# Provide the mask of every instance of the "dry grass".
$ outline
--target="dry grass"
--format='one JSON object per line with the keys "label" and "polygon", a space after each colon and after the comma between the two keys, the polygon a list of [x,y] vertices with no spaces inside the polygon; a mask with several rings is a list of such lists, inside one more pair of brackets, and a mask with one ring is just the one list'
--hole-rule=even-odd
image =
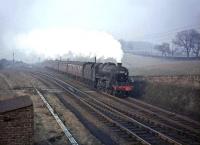
{"label": "dry grass", "polygon": [[127,67],[129,69],[130,75],[185,75],[196,74],[200,74],[200,61],[196,60],[190,61],[170,60],[155,58],[141,56],[129,54],[124,54],[124,56],[122,60],[123,65]]}
{"label": "dry grass", "polygon": [[0,73],[0,88],[2,89],[0,92],[0,100],[11,98],[18,96],[26,95],[30,96],[33,102],[34,110],[34,144],[38,145],[42,144],[57,145],[68,144],[68,142],[62,131],[55,120],[51,115],[46,107],[43,102],[38,95],[34,95],[34,91],[28,90],[5,90],[8,89],[14,89],[22,87],[28,87],[32,86],[31,82],[32,83],[36,84],[42,87],[44,87],[44,85],[39,82],[34,80],[31,76],[26,73],[19,70],[10,69],[8,70],[2,70]]}
{"label": "dry grass", "polygon": [[30,75],[26,75],[28,74],[24,72],[19,69],[15,70],[16,69],[6,69],[2,71],[3,76],[7,79],[6,80],[10,87],[16,89],[14,88],[26,87],[30,87],[32,86],[31,84],[31,80],[33,79]]}
{"label": "dry grass", "polygon": [[63,133],[62,129],[59,126],[56,121],[50,113],[41,99],[38,95],[33,95],[26,92],[28,91],[19,91],[18,90],[17,95],[21,96],[22,95],[29,95],[31,98],[33,102],[34,110],[34,143],[38,145],[45,143],[45,144],[60,145],[65,144],[69,144],[66,137]]}
{"label": "dry grass", "polygon": [[156,76],[152,77],[148,76],[144,78],[147,78],[145,79],[152,83],[160,83],[164,85],[164,84],[168,85],[172,84],[170,85],[174,85],[182,87],[189,87],[198,88],[196,89],[200,88],[200,75],[195,75],[197,76]]}
{"label": "dry grass", "polygon": [[[18,90],[14,90],[14,95],[8,95],[7,91],[5,96],[5,90],[3,95],[5,99],[17,96],[26,95],[30,96],[33,102],[34,108],[34,144],[36,145],[45,144],[60,145],[65,144],[69,144],[67,139],[63,132],[55,120],[51,115],[41,99],[34,91],[25,89],[21,91],[21,88],[25,87],[31,87],[32,85],[33,84],[41,88],[46,88],[46,86],[42,83],[31,76],[25,72],[18,69],[11,69],[13,68],[5,70],[4,68],[1,73],[2,77],[0,77],[0,88],[5,89],[11,88],[12,89],[16,89]],[[61,116],[61,119],[69,126],[67,126],[73,134],[77,135],[74,138],[78,138],[81,144],[90,145],[96,144],[99,145],[101,144],[99,140],[94,137],[83,125],[76,117],[73,113],[66,109],[60,101],[54,96],[50,96],[54,98],[49,99],[51,105],[53,105],[52,107],[58,111]],[[0,95],[1,97],[1,93],[0,91]]]}
{"label": "dry grass", "polygon": [[142,100],[149,103],[171,111],[191,117],[196,120],[199,120],[200,116],[200,111],[199,113],[200,107],[200,100],[199,96],[200,92],[200,89],[192,87],[187,87],[179,86],[172,84],[167,84],[147,82],[146,85],[144,92],[145,91],[144,95],[139,98]]}
{"label": "dry grass", "polygon": [[11,83],[10,85],[7,79],[0,70],[0,101],[3,100],[12,98],[16,95],[10,90],[8,90],[12,88]]}

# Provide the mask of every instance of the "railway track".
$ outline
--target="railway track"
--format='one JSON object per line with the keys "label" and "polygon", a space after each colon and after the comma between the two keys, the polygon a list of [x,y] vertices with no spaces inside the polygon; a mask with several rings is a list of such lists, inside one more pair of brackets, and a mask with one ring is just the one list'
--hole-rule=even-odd
{"label": "railway track", "polygon": [[191,119],[184,116],[182,116],[160,108],[146,103],[135,99],[134,98],[130,98],[129,97],[128,102],[130,102],[139,106],[140,106],[157,114],[157,115],[164,116],[164,117],[174,121],[175,122],[184,128],[185,128],[191,131],[191,132],[195,132],[199,137],[200,133],[200,123],[194,120],[191,120]]}
{"label": "railway track", "polygon": [[37,93],[43,101],[47,108],[58,124],[63,131],[65,135],[69,141],[71,145],[79,145],[75,139],[64,124],[57,114],[55,112],[48,102],[39,90],[33,86],[33,87]]}
{"label": "railway track", "polygon": [[124,105],[123,106],[121,102],[117,102],[113,101],[115,98],[111,100],[110,100],[106,98],[102,95],[98,96],[95,95],[95,97],[99,100],[103,102],[109,106],[126,115],[144,124],[157,131],[162,133],[179,142],[183,144],[200,144],[200,141],[198,137],[187,133],[183,131],[166,124],[166,120],[162,120],[162,122],[159,121],[151,118],[154,117],[154,115],[150,114],[145,115],[145,114],[140,111],[142,110],[137,111],[134,107],[132,109],[130,106]]}
{"label": "railway track", "polygon": [[[121,99],[105,93],[92,91],[86,90],[88,91],[83,91],[90,95],[97,97],[95,98],[97,99],[111,107],[128,116],[146,125],[151,127],[153,129],[164,134],[177,141],[183,144],[195,144],[193,145],[200,144],[200,142],[198,132],[194,132],[190,127],[189,129],[173,118],[174,116],[178,116],[180,119],[183,118],[183,120],[191,120],[181,115],[176,115],[168,111],[162,109],[143,102],[132,98]],[[106,99],[110,97],[110,100]],[[169,114],[171,116],[166,116]],[[193,129],[197,129],[198,128],[193,128]],[[115,101],[119,103],[115,103],[115,102]],[[136,103],[133,102],[136,101]],[[121,106],[123,105],[124,107]],[[164,112],[163,114],[161,113]]]}
{"label": "railway track", "polygon": [[45,74],[43,74],[39,73],[40,76],[45,77],[45,78],[59,86],[74,96],[78,99],[94,114],[104,122],[118,134],[120,134],[120,138],[121,137],[133,144],[159,144],[157,145],[164,144],[175,144],[179,145],[182,144],[174,140],[160,132],[159,132],[152,128],[142,123],[141,123],[127,115],[112,107],[96,99],[92,96],[72,86],[61,80],[57,79],[52,76]]}
{"label": "railway track", "polygon": [[184,116],[173,113],[155,106],[149,104],[138,100],[133,98],[121,99],[108,94],[99,92],[100,93],[104,96],[108,97],[120,103],[130,107],[130,108],[134,108],[134,110],[136,110],[152,118],[153,119],[157,120],[162,123],[168,125],[177,129],[188,134],[195,136],[200,136],[200,123]]}

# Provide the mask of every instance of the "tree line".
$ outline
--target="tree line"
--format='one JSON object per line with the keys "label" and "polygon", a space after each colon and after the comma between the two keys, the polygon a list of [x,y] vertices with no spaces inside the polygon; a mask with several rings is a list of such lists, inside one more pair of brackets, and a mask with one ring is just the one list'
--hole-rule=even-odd
{"label": "tree line", "polygon": [[200,34],[197,30],[193,29],[189,29],[191,30],[186,30],[178,32],[175,37],[172,41],[172,43],[173,47],[170,48],[170,44],[165,42],[159,45],[155,45],[155,49],[161,52],[162,56],[174,56],[176,52],[187,56],[188,57],[200,57]]}

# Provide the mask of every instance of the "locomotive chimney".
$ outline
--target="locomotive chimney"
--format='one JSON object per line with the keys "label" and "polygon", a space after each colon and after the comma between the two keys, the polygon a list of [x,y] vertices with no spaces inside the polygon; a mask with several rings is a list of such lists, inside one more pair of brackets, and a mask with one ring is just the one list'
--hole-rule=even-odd
{"label": "locomotive chimney", "polygon": [[122,66],[122,63],[117,63],[117,66]]}

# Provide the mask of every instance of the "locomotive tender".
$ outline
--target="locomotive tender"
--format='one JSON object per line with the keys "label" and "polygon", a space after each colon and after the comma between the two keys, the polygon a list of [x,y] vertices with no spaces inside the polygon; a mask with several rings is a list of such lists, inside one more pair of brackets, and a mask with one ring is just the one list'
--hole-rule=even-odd
{"label": "locomotive tender", "polygon": [[86,62],[72,61],[56,61],[50,60],[45,62],[44,63],[45,67],[47,67],[51,69],[57,70],[63,73],[67,73],[67,74],[80,80],[85,82],[98,90],[101,90],[109,93],[110,94],[118,96],[129,96],[133,89],[133,84],[132,86],[129,77],[128,69],[124,67],[123,67],[121,63],[117,63],[117,65],[114,63],[109,62],[107,63]]}

